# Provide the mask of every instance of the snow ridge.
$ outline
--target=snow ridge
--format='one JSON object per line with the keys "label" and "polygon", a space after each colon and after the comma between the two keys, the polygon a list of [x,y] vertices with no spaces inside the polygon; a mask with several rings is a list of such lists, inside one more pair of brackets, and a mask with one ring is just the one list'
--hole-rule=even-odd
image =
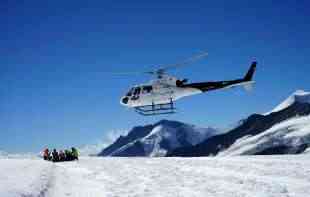
{"label": "snow ridge", "polygon": [[294,153],[294,147],[298,147],[304,145],[309,147],[310,143],[310,116],[306,116],[302,117],[297,117],[280,123],[275,125],[269,129],[262,133],[254,136],[248,136],[240,139],[227,149],[223,151],[218,154],[220,156],[248,155],[252,155],[260,152],[270,148],[282,146],[289,147],[293,147],[291,151]]}
{"label": "snow ridge", "polygon": [[288,107],[294,103],[296,102],[305,103],[310,103],[310,92],[307,92],[303,90],[297,90],[290,96],[281,103],[271,111],[263,115],[266,115],[271,114],[271,113],[280,111]]}

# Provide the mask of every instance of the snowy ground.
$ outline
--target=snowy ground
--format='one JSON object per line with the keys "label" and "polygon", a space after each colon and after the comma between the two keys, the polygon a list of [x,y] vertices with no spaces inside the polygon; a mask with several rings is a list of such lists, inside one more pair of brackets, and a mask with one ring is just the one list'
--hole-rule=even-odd
{"label": "snowy ground", "polygon": [[78,196],[82,197],[93,196],[99,197],[134,196],[187,196],[234,197],[238,196],[261,197],[280,197],[297,196],[304,197],[309,196],[310,186],[310,155],[288,156],[256,156],[205,158],[93,158],[83,157],[80,161],[55,164],[35,159],[0,159],[0,197],[7,197],[17,196],[26,197],[47,197]]}

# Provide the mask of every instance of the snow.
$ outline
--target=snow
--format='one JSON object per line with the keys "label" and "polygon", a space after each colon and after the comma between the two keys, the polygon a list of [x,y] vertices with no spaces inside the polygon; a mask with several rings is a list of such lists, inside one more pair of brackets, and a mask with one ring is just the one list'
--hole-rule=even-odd
{"label": "snow", "polygon": [[310,116],[305,116],[303,117],[297,117],[280,123],[275,125],[269,129],[257,135],[253,136],[247,136],[238,140],[231,146],[227,149],[219,153],[218,156],[222,156],[245,155],[250,155],[264,150],[268,148],[281,145],[296,146],[304,144],[310,144]]}
{"label": "snow", "polygon": [[267,115],[271,113],[280,111],[288,107],[294,103],[295,102],[306,103],[310,103],[310,92],[306,92],[303,90],[298,90],[295,92],[285,100],[276,107],[271,111],[263,115]]}
{"label": "snow", "polygon": [[52,163],[41,160],[0,159],[0,196],[11,197],[24,196],[55,197],[80,196],[104,196],[109,197],[116,196],[120,197],[134,196],[138,197],[149,196],[178,196],[191,197],[195,196],[230,197],[244,196],[259,197],[263,196],[274,197],[308,197],[310,185],[310,157],[306,155],[286,155],[284,156],[217,157],[193,158],[143,158],[83,157],[77,162]]}
{"label": "snow", "polygon": [[53,165],[50,163],[40,161],[42,160],[28,159],[0,159],[0,196],[6,197],[32,196],[44,196],[45,190],[50,181],[51,171]]}

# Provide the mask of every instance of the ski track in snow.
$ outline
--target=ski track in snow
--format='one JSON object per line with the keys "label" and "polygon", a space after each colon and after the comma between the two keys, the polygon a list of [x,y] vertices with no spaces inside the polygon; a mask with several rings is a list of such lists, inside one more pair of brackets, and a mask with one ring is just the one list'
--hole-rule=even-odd
{"label": "ski track in snow", "polygon": [[0,196],[7,197],[21,196],[26,197],[66,197],[71,196],[75,197],[100,196],[106,197],[129,196],[184,196],[240,197],[287,197],[296,196],[304,197],[309,195],[310,181],[310,155],[290,155],[288,156],[267,156],[190,158],[91,158],[85,157],[77,162],[52,163],[39,160],[5,159],[0,159]]}
{"label": "ski track in snow", "polygon": [[24,197],[45,197],[47,192],[50,188],[54,173],[53,174],[54,169],[53,165],[50,163],[43,162],[37,159],[32,160],[28,159],[0,159],[0,196],[3,197],[17,196]]}

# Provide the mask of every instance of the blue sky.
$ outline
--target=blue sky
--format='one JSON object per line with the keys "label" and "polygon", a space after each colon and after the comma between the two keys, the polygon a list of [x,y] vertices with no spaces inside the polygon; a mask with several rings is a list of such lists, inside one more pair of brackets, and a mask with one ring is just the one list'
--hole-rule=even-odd
{"label": "blue sky", "polygon": [[[202,126],[209,126],[225,127],[253,113],[262,113],[270,110],[297,89],[309,90],[310,18],[308,11],[310,3],[306,1],[239,1],[205,1],[93,1],[48,1],[16,1],[2,2],[0,8],[0,24],[2,28],[0,32],[0,149],[11,152],[38,151],[47,146],[59,148],[92,143],[103,137],[108,131],[128,129],[136,125],[153,123],[163,118],[188,122]],[[188,78],[192,81],[201,81],[231,79],[244,75],[254,56],[258,62],[258,68],[255,78],[257,82],[255,89],[249,93],[241,89],[217,91],[184,99],[177,103],[178,113],[174,115],[155,117],[143,117],[119,105],[119,99],[132,85],[150,80],[148,76],[110,76],[110,72],[141,71],[157,65],[174,63],[187,58],[206,49],[209,53],[208,58],[171,73],[178,76]]]}

